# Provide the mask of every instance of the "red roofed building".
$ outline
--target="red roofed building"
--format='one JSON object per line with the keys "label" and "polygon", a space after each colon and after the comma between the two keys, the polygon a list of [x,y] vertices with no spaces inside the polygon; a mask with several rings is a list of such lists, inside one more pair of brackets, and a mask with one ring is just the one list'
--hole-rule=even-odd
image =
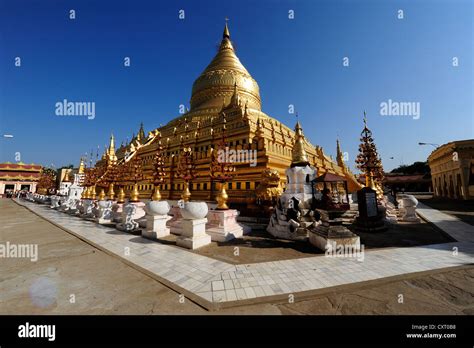
{"label": "red roofed building", "polygon": [[31,192],[35,192],[37,183],[40,177],[42,166],[34,164],[25,164],[21,162],[15,163],[5,162],[7,163],[0,163],[0,196],[4,197],[8,191],[13,192],[21,190],[26,190]]}
{"label": "red roofed building", "polygon": [[[384,178],[383,185],[397,192],[432,192],[432,188],[431,177],[429,173],[423,174],[414,174],[392,173],[384,173]],[[358,179],[360,183],[365,183],[365,175],[359,175]]]}

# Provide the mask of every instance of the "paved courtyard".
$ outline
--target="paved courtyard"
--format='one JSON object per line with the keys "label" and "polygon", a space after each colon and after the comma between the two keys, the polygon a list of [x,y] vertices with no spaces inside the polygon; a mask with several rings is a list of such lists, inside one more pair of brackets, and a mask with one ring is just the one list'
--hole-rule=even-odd
{"label": "paved courtyard", "polygon": [[468,224],[474,227],[474,202],[472,201],[458,200],[438,198],[431,198],[419,198],[419,202],[423,203],[425,205],[435,209],[439,211],[455,217]]}
{"label": "paved courtyard", "polygon": [[237,306],[281,302],[288,302],[289,298],[299,301],[311,298],[322,292],[332,291],[353,285],[363,285],[371,282],[396,280],[401,276],[415,276],[451,267],[460,267],[471,263],[474,247],[467,234],[463,234],[463,241],[459,242],[404,248],[392,248],[365,252],[363,261],[352,258],[333,258],[318,256],[289,260],[238,265],[231,264],[193,253],[180,248],[151,241],[61,213],[44,206],[21,201],[28,209],[101,250],[118,258],[132,267],[148,275],[207,309],[214,309]]}

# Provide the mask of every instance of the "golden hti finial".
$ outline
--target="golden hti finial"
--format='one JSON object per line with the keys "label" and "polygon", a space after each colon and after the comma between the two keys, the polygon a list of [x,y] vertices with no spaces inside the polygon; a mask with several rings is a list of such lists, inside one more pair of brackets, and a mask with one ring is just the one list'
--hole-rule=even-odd
{"label": "golden hti finial", "polygon": [[295,128],[295,142],[292,151],[292,159],[291,168],[296,166],[303,167],[309,165],[309,161],[306,152],[304,148],[304,137],[300,123],[297,121]]}
{"label": "golden hti finial", "polygon": [[364,118],[363,119],[364,123],[364,127],[367,128],[367,119],[366,112],[364,109],[363,115],[364,113]]}
{"label": "golden hti finial", "polygon": [[225,21],[225,26],[223,34],[223,38],[231,39],[230,38],[230,33],[228,27],[228,22],[229,20],[226,16]]}

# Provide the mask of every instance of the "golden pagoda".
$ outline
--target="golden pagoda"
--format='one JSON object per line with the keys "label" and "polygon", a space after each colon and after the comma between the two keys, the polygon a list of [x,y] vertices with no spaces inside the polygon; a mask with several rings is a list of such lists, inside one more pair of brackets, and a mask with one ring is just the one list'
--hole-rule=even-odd
{"label": "golden pagoda", "polygon": [[[212,150],[217,147],[225,118],[227,143],[229,149],[254,151],[257,155],[256,165],[252,166],[243,162],[234,163],[237,175],[227,186],[230,204],[235,206],[253,204],[258,199],[255,192],[272,196],[281,191],[273,188],[285,186],[286,181],[285,170],[293,163],[308,163],[318,169],[318,176],[327,172],[347,177],[349,191],[353,192],[361,188],[353,174],[341,163],[336,163],[324,153],[321,147],[313,145],[306,140],[298,122],[294,131],[274,118],[262,112],[259,86],[237,57],[232,43],[229,29],[226,22],[221,43],[216,55],[193,84],[190,105],[190,110],[145,135],[142,123],[138,133],[130,142],[119,147],[115,154],[112,141],[103,159],[120,163],[136,156],[142,160],[144,180],[138,183],[141,198],[149,198],[153,191],[153,159],[159,146],[158,138],[162,139],[166,178],[160,190],[163,199],[179,200],[185,184],[177,174],[180,150],[183,144],[192,149],[197,176],[190,182],[191,200],[215,201],[220,185],[211,179],[209,172]],[[128,195],[132,187],[128,185],[125,189]]]}

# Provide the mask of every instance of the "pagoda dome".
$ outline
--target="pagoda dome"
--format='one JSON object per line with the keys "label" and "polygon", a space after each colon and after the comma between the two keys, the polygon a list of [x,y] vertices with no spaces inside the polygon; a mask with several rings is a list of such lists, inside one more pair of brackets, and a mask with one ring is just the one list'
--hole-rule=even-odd
{"label": "pagoda dome", "polygon": [[261,101],[259,91],[259,87],[257,83],[242,64],[236,54],[230,39],[228,27],[226,23],[221,44],[217,53],[211,62],[193,84],[191,102],[191,112],[200,109],[220,108],[224,103],[228,103],[234,93],[234,88],[236,84],[238,94],[243,102],[248,102],[248,107],[254,109],[261,110]]}

